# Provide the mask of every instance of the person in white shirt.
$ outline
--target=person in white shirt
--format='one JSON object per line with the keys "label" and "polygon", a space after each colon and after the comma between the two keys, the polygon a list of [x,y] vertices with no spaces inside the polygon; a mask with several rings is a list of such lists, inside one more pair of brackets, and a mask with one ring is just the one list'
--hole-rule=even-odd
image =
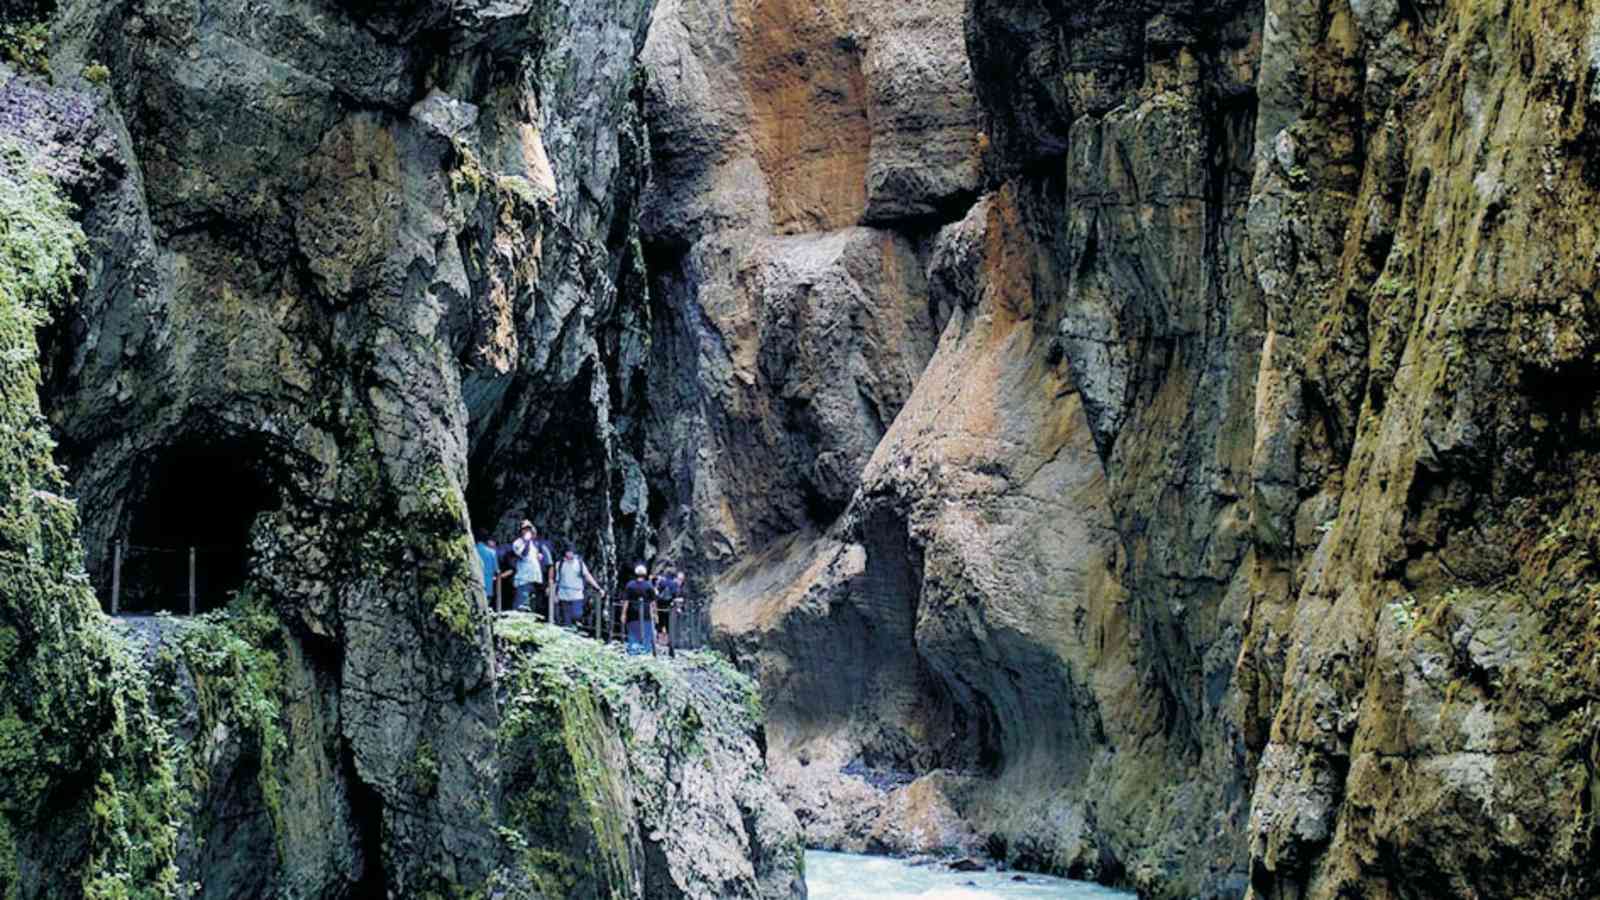
{"label": "person in white shirt", "polygon": [[513,579],[514,591],[513,610],[529,611],[532,597],[544,581],[541,556],[536,540],[536,531],[530,521],[524,520],[519,527],[519,535],[512,545],[512,553],[516,561]]}
{"label": "person in white shirt", "polygon": [[599,592],[600,585],[570,544],[565,547],[562,559],[556,562],[554,579],[557,603],[557,624],[563,626],[579,624],[584,614],[585,598],[585,583]]}

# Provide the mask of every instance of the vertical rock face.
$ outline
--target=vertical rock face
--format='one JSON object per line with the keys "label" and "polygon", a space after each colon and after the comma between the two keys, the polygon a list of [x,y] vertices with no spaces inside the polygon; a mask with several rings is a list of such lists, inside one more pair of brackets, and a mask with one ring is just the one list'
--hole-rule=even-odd
{"label": "vertical rock face", "polygon": [[940,3],[893,10],[869,3],[710,2],[677,0],[658,5],[644,53],[654,172],[640,215],[656,313],[647,468],[663,498],[662,550],[707,575],[780,537],[826,527],[845,507],[867,458],[903,405],[932,350],[939,319],[928,303],[925,269],[931,231],[977,186],[976,110],[960,41],[960,3]]}
{"label": "vertical rock face", "polygon": [[[680,663],[615,655],[562,631],[531,622],[511,621],[503,628],[499,654],[507,674],[502,686],[506,716],[500,732],[508,766],[505,788],[508,824],[516,831],[511,860],[502,874],[529,879],[542,896],[639,896],[704,900],[725,897],[789,900],[805,896],[801,831],[766,779],[760,750],[761,708],[757,685],[709,654],[682,654]],[[551,846],[571,852],[550,854]]]}
{"label": "vertical rock face", "polygon": [[1255,194],[1249,219],[1253,262],[1268,302],[1272,354],[1262,370],[1264,413],[1254,467],[1284,489],[1263,498],[1279,509],[1299,500],[1295,518],[1269,546],[1295,563],[1293,593],[1263,596],[1239,665],[1255,745],[1261,748],[1250,827],[1253,893],[1258,897],[1399,896],[1424,892],[1541,897],[1594,895],[1594,691],[1593,520],[1594,332],[1597,73],[1594,12],[1550,4],[1448,3],[1412,7],[1323,5],[1269,10]]}
{"label": "vertical rock face", "polygon": [[[861,48],[861,72],[786,74],[770,46],[691,4],[660,7],[646,53],[657,173],[685,174],[648,194],[644,221],[662,323],[682,323],[657,346],[680,348],[713,406],[695,409],[716,449],[664,465],[709,575],[733,552],[762,551],[716,583],[718,626],[768,688],[773,766],[815,842],[895,851],[989,845],[1020,863],[1159,886],[1177,879],[1203,892],[1239,889],[1247,780],[1222,705],[1239,639],[1241,592],[1228,590],[1246,545],[1251,386],[1260,340],[1259,300],[1238,256],[1219,249],[1241,239],[1251,165],[1257,11],[1245,5],[1060,10],[1008,3],[859,5],[768,23],[801,43],[827,26],[839,34],[829,53]],[[903,292],[936,350],[900,343],[908,388],[834,375],[825,391],[853,390],[880,411],[871,429],[843,417],[775,418],[769,397],[791,398],[796,356],[776,353],[760,322],[793,315],[761,262],[805,246],[797,238],[731,237],[860,223],[905,240],[919,278],[885,290],[858,280],[851,306],[875,318]],[[771,116],[802,125],[820,109],[846,124],[774,154],[763,142]],[[816,503],[818,469],[837,460],[839,502]],[[856,105],[865,105],[867,148],[853,139]],[[785,442],[759,438],[775,422],[790,422]],[[670,433],[676,446],[704,447],[689,429]],[[814,318],[840,308],[831,298],[806,304]],[[780,333],[802,348],[811,341],[803,327]],[[876,448],[830,457],[827,444]],[[829,401],[815,393],[800,396],[808,412]]]}
{"label": "vertical rock face", "polygon": [[[1593,407],[1595,17],[1560,4],[1275,2],[1045,3],[978,0],[959,6],[663,4],[647,44],[647,111],[658,175],[641,214],[656,311],[655,438],[646,466],[664,497],[663,542],[702,573],[722,641],[762,678],[770,716],[769,761],[814,843],[899,851],[981,845],[1016,862],[1134,884],[1153,896],[1578,896],[1593,893],[1594,691],[1589,452]],[[905,242],[917,279],[854,282],[844,304],[802,260],[851,227]],[[879,321],[909,297],[927,337],[898,344],[898,381],[862,377],[861,327],[824,329],[833,357],[813,354],[818,321]],[[878,419],[832,415],[853,393]]]}
{"label": "vertical rock face", "polygon": [[[4,464],[0,596],[0,775],[0,886],[29,896],[177,892],[191,869],[239,864],[213,891],[418,896],[480,886],[530,893],[794,896],[797,842],[885,851],[986,850],[1013,863],[1132,885],[1151,897],[1586,897],[1596,888],[1595,438],[1599,31],[1594,10],[1553,0],[1136,0],[1132,2],[680,0],[355,3],[64,2],[47,43],[58,85],[0,72]],[[575,656],[532,633],[499,683],[467,528],[528,514],[608,569],[622,553],[657,551],[684,565],[713,604],[719,642],[760,678],[778,803],[762,781],[750,721],[705,721],[712,700],[744,702],[708,671],[663,681],[642,667],[552,701]],[[237,658],[228,639],[180,641],[183,664],[123,647],[93,614],[46,425],[82,503],[89,572],[103,585],[112,540],[208,522],[217,542],[251,548],[249,641],[271,657]],[[207,855],[228,827],[273,837],[280,869]],[[251,696],[216,691],[228,666],[271,688],[282,754]],[[725,783],[675,767],[692,745],[742,776]],[[678,815],[707,825],[710,846],[662,829]],[[78,204],[81,242],[52,184]],[[175,694],[140,692],[144,670]]]}
{"label": "vertical rock face", "polygon": [[[584,412],[566,423],[574,464],[547,463],[551,474],[600,496],[590,509],[573,508],[555,524],[607,531],[611,484],[603,477],[608,447],[602,402],[606,376],[592,329],[563,327],[580,319],[578,298],[590,285],[572,258],[607,246],[605,226],[561,179],[587,179],[606,194],[619,178],[615,136],[627,106],[629,63],[638,29],[569,27],[570,36],[620,58],[573,81],[604,82],[602,122],[572,127],[572,144],[598,129],[613,143],[610,155],[542,142],[552,128],[531,87],[542,80],[534,45],[572,14],[557,4],[425,5],[396,18],[334,8],[175,4],[150,7],[67,4],[56,17],[56,65],[69,72],[95,58],[116,72],[97,118],[115,149],[110,178],[85,204],[92,266],[83,296],[50,353],[49,412],[85,507],[90,566],[106,584],[111,538],[138,531],[144,508],[161,506],[161,517],[243,523],[228,539],[251,541],[257,586],[273,599],[299,643],[298,661],[334,683],[318,721],[337,723],[331,771],[366,831],[340,837],[361,850],[351,879],[406,894],[482,883],[493,848],[481,819],[493,802],[495,721],[487,626],[468,531],[469,455],[499,416],[536,435],[539,381],[577,392]],[[178,491],[155,475],[166,460],[191,454],[241,457],[269,487],[254,498],[226,480]],[[564,224],[583,235],[554,260],[541,259],[540,236]],[[437,775],[422,780],[414,763],[430,734],[449,736],[435,747]],[[514,487],[503,487],[491,516],[520,514]],[[509,455],[484,451],[483,471],[512,468]],[[546,92],[549,105],[570,103],[561,86]],[[596,289],[602,317],[616,299]]]}
{"label": "vertical rock face", "polygon": [[[5,344],[34,378],[6,395],[5,415],[28,425],[27,468],[4,482],[19,499],[60,492],[34,385],[83,509],[89,572],[109,594],[114,540],[151,544],[178,534],[252,561],[240,587],[264,627],[219,639],[259,654],[259,696],[228,693],[227,674],[253,680],[255,671],[207,642],[161,634],[134,653],[106,633],[72,548],[71,504],[52,514],[50,534],[17,537],[16,555],[64,540],[7,611],[6,671],[7,755],[40,745],[83,764],[58,776],[26,764],[0,830],[0,895],[111,896],[106,873],[130,880],[134,896],[452,896],[493,886],[525,897],[566,893],[507,863],[502,725],[482,582],[469,531],[533,517],[550,532],[581,541],[594,569],[608,578],[622,542],[631,553],[648,529],[638,429],[627,422],[645,349],[642,265],[631,209],[646,163],[632,79],[649,3],[177,3],[61,3],[46,49],[61,88],[0,67],[8,191],[33,156],[59,161],[46,174],[69,189],[83,229],[81,291],[32,342],[46,300],[66,299],[66,277],[6,301],[17,331]],[[728,894],[789,897],[800,863],[761,779],[750,730],[724,734],[725,769],[749,781],[741,805],[701,814],[730,830],[706,844],[719,853],[773,853]],[[43,686],[22,638],[43,642],[39,664],[117,673],[113,684]],[[70,733],[35,733],[52,704],[79,720]],[[587,743],[515,764],[558,766]],[[141,658],[162,696],[132,691],[138,669]],[[594,890],[640,894],[643,882],[605,882]],[[534,852],[561,853],[537,834],[520,838]],[[97,741],[92,724],[113,719],[119,731]],[[659,820],[689,798],[655,802]],[[5,259],[18,243],[7,220]]]}

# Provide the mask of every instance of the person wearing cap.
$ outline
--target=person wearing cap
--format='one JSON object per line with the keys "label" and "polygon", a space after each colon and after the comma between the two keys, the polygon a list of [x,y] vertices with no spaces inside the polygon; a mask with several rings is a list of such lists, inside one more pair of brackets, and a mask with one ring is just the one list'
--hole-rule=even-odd
{"label": "person wearing cap", "polygon": [[519,525],[519,535],[512,545],[512,551],[515,562],[513,582],[514,588],[513,610],[528,611],[534,594],[544,580],[540,552],[536,544],[537,533],[532,523],[524,519]]}
{"label": "person wearing cap", "polygon": [[656,625],[655,621],[657,593],[654,585],[646,578],[647,570],[643,564],[637,564],[634,570],[635,578],[627,583],[624,590],[625,600],[624,620],[627,633],[627,652],[632,655],[655,652]]}
{"label": "person wearing cap", "polygon": [[555,584],[557,607],[556,612],[557,624],[563,626],[580,624],[584,611],[585,583],[598,591],[601,587],[571,544],[565,547],[562,559],[556,563]]}

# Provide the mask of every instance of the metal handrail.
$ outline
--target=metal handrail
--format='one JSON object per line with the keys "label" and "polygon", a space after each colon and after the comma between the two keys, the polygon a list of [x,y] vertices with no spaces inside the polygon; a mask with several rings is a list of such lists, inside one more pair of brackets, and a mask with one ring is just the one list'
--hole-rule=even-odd
{"label": "metal handrail", "polygon": [[197,576],[199,556],[226,553],[235,554],[250,549],[240,545],[220,545],[175,547],[161,547],[129,543],[126,539],[119,539],[112,542],[112,586],[110,615],[115,616],[120,614],[121,599],[123,584],[123,566],[130,552],[145,554],[165,554],[182,555],[186,553],[188,558],[187,592],[176,596],[186,596],[188,605],[188,615],[195,616],[198,612]]}

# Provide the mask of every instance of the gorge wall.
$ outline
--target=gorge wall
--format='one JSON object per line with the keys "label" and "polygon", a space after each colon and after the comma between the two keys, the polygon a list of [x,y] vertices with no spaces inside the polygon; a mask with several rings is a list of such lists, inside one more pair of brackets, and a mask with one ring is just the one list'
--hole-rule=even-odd
{"label": "gorge wall", "polygon": [[769,762],[814,844],[899,852],[979,847],[1018,864],[1125,883],[1157,897],[1591,896],[1596,748],[1591,445],[1595,436],[1594,207],[1600,11],[1576,4],[1488,2],[832,2],[671,0],[658,6],[643,56],[654,167],[640,219],[656,314],[646,474],[661,503],[660,544],[706,583],[720,643],[760,677],[768,701]]}
{"label": "gorge wall", "polygon": [[[632,209],[646,166],[634,75],[649,3],[179,3],[7,3],[0,18],[0,203],[0,317],[4,374],[0,629],[0,897],[309,897],[804,896],[797,825],[765,783],[758,707],[736,675],[708,663],[606,670],[609,652],[585,660],[556,637],[490,618],[470,526],[505,530],[525,515],[580,546],[606,577],[647,533],[637,434],[625,422],[644,361],[642,267]],[[114,625],[95,610],[112,593],[114,542],[149,543],[178,530],[249,561],[234,597],[206,596],[204,617]],[[695,837],[660,837],[664,821],[692,817],[702,825]]]}
{"label": "gorge wall", "polygon": [[[211,800],[167,818],[174,778],[197,771],[245,833],[273,833],[281,877],[306,897],[516,884],[529,895],[797,896],[798,843],[892,852],[980,851],[1021,866],[1128,885],[1153,898],[1595,897],[1600,750],[1596,494],[1600,8],[1555,0],[733,0],[434,2],[75,0],[14,5],[50,27],[2,34],[13,63],[0,70],[4,492],[0,598],[0,776],[0,895],[105,894],[114,878],[170,894],[196,869]],[[495,647],[467,531],[524,517],[580,543],[605,578],[630,556],[671,557],[711,603],[717,644],[760,681],[760,704],[708,659],[681,680],[617,671],[554,706],[538,679],[605,665],[537,628]],[[250,546],[245,604],[200,622],[206,640],[164,632],[129,645],[92,613],[114,539],[143,529],[154,505]],[[273,734],[248,696],[207,693],[219,665],[277,690],[296,774],[277,788],[251,775]],[[713,759],[739,776],[662,797],[659,778],[686,722],[716,713]],[[705,848],[626,829],[676,816],[718,837]],[[82,873],[59,892],[40,873]]]}

